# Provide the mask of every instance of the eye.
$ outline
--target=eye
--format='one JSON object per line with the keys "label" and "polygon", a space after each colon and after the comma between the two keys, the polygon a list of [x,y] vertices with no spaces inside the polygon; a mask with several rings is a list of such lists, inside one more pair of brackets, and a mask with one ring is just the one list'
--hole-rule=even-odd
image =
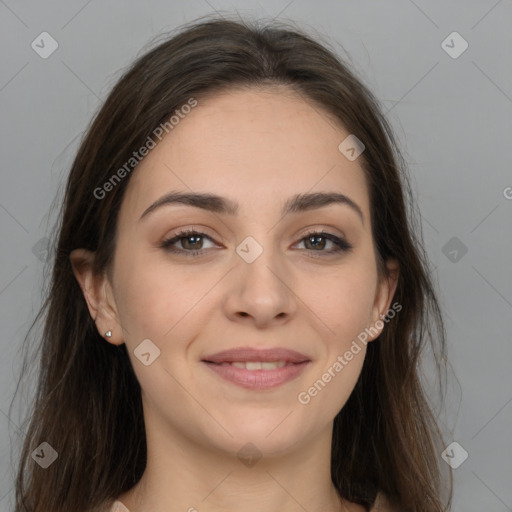
{"label": "eye", "polygon": [[[354,247],[345,240],[331,233],[321,230],[323,231],[310,231],[300,240],[299,244],[304,242],[306,249],[311,252],[330,253],[348,252]],[[334,244],[334,248],[330,250],[323,250],[328,243]]]}
{"label": "eye", "polygon": [[[203,254],[208,248],[203,247],[204,239],[213,242],[212,238],[204,233],[193,230],[183,230],[176,234],[171,238],[165,240],[160,244],[161,248],[169,252],[191,256],[197,256]],[[330,254],[350,251],[354,247],[345,240],[331,233],[323,231],[310,231],[300,240],[298,244],[304,243],[308,252],[313,253],[319,253]],[[329,250],[323,250],[330,242],[334,247]],[[174,246],[178,243],[181,243],[181,248]]]}
{"label": "eye", "polygon": [[[185,230],[178,233],[170,239],[165,240],[161,243],[161,247],[167,251],[191,256],[202,254],[204,247],[198,247],[202,245],[201,239],[205,238],[211,241],[213,241],[209,236],[204,233],[193,230]],[[173,247],[178,242],[180,242],[183,248]]]}

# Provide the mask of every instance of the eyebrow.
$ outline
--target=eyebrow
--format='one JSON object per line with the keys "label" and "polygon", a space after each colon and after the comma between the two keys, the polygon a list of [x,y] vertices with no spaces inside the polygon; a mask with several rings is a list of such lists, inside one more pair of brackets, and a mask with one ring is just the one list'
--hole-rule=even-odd
{"label": "eyebrow", "polygon": [[[172,191],[158,199],[147,208],[140,217],[139,222],[145,217],[159,208],[167,205],[178,204],[182,204],[221,214],[237,215],[239,208],[239,203],[230,199],[213,194],[207,193],[193,193]],[[364,225],[364,216],[360,207],[354,201],[344,194],[332,192],[328,193],[316,192],[318,193],[308,193],[298,194],[289,198],[284,204],[281,212],[283,217],[290,213],[296,213],[324,207],[333,204],[340,204],[349,206],[352,210],[356,212]]]}

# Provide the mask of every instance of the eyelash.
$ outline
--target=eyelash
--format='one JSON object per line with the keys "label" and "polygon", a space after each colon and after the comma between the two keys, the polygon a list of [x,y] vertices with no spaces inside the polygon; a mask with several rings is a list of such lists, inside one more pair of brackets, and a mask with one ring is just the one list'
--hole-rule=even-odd
{"label": "eyelash", "polygon": [[[193,230],[184,230],[177,233],[176,235],[169,239],[164,240],[159,246],[166,251],[187,256],[197,256],[202,255],[205,249],[192,250],[178,249],[171,245],[182,239],[193,235],[207,238],[213,242],[213,239],[204,233]],[[345,240],[323,230],[321,231],[312,231],[305,234],[298,242],[301,242],[308,238],[315,236],[319,236],[331,241],[338,247],[329,251],[319,250],[319,251],[307,249],[308,252],[313,253],[321,253],[334,254],[342,252],[350,252],[353,248],[353,246]]]}

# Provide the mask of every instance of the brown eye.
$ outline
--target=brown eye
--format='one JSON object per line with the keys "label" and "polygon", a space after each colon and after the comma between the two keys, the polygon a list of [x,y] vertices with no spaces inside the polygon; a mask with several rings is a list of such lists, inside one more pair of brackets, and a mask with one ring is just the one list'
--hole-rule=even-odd
{"label": "brown eye", "polygon": [[[169,239],[165,240],[161,243],[161,248],[162,248],[170,252],[193,256],[202,254],[204,247],[202,247],[204,243],[204,238],[214,242],[207,234],[191,230],[187,230],[176,234],[176,235]],[[182,248],[174,246],[179,242],[181,244]]]}
{"label": "brown eye", "polygon": [[326,237],[321,236],[317,235],[313,235],[306,237],[304,240],[306,241],[305,245],[308,250],[312,247],[308,247],[308,243],[310,243],[314,249],[324,249],[327,243],[327,241]]}
{"label": "brown eye", "polygon": [[[336,253],[343,251],[349,251],[354,247],[346,241],[328,232],[320,231],[322,232],[312,232],[307,234],[300,242],[304,242],[306,250],[313,252]],[[324,250],[326,246],[329,243],[334,244],[334,248],[330,250]]]}
{"label": "brown eye", "polygon": [[186,249],[199,249],[202,248],[197,246],[200,245],[201,240],[201,236],[199,235],[186,235],[188,236],[180,237],[179,240],[181,240],[182,246]]}

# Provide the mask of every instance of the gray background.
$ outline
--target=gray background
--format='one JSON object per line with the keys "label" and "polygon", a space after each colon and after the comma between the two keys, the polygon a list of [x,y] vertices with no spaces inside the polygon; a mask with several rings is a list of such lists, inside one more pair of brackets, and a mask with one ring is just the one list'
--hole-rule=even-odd
{"label": "gray background", "polygon": [[[384,105],[407,160],[422,217],[423,234],[446,316],[451,371],[447,406],[443,414],[449,442],[457,441],[470,455],[455,471],[454,511],[512,511],[512,450],[511,446],[512,404],[511,366],[512,282],[511,262],[512,178],[511,167],[512,116],[512,5],[510,0],[453,1],[397,0],[384,2],[279,0],[254,2],[210,0],[178,1],[28,1],[0,0],[1,73],[0,77],[1,143],[0,235],[2,242],[0,277],[1,352],[0,375],[0,511],[11,511],[13,480],[11,453],[23,436],[16,410],[7,418],[19,370],[21,342],[40,303],[46,240],[55,217],[49,207],[67,174],[81,134],[120,73],[155,35],[214,11],[237,12],[244,16],[290,19],[322,35],[343,58],[345,47],[354,67]],[[59,45],[54,54],[43,60],[30,46],[43,30],[49,32]],[[470,44],[458,58],[451,58],[440,44],[455,30]],[[460,42],[448,42],[457,51]]]}

